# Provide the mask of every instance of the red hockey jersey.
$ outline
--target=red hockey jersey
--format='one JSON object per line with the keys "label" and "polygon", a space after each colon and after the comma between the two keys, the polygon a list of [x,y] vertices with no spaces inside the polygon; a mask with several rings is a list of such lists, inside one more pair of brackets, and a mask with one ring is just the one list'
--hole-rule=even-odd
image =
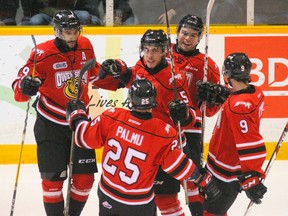
{"label": "red hockey jersey", "polygon": [[166,172],[175,178],[179,180],[187,179],[195,171],[195,165],[178,147],[178,136],[176,131],[173,127],[159,119],[150,117],[144,119],[143,115],[139,116],[139,113],[121,108],[112,108],[107,110],[97,117],[92,122],[82,121],[77,127],[75,133],[75,141],[78,146],[86,148],[99,148],[104,146],[102,160],[102,165],[103,171],[99,185],[101,191],[110,197],[119,202],[130,205],[138,205],[145,204],[151,201],[154,197],[152,186],[159,166]]}
{"label": "red hockey jersey", "polygon": [[[188,55],[184,55],[179,53],[175,50],[175,44],[172,44],[173,57],[175,68],[180,71],[184,73],[187,77],[189,92],[194,107],[195,107],[197,115],[197,120],[198,124],[189,132],[197,133],[201,133],[201,127],[202,119],[201,117],[202,115],[198,105],[200,101],[198,100],[196,82],[203,79],[204,75],[204,60],[205,56],[197,49],[192,52]],[[216,63],[209,57],[208,58],[207,81],[212,83],[219,84],[220,82],[220,72],[218,67]],[[207,106],[206,111],[206,115],[209,117],[215,115],[219,110],[220,106],[215,106],[211,107]]]}
{"label": "red hockey jersey", "polygon": [[208,156],[207,167],[213,174],[215,176],[221,180],[227,182],[236,181],[238,176],[249,171],[255,171],[261,174],[265,177],[261,168],[266,157],[266,148],[262,137],[259,131],[260,121],[264,107],[264,96],[262,91],[257,87],[251,85],[245,90],[239,91],[234,93],[226,100],[221,109],[210,141]]}
{"label": "red hockey jersey", "polygon": [[[158,105],[152,111],[153,117],[159,118],[165,122],[175,126],[175,125],[170,117],[168,106],[168,103],[173,100],[175,100],[173,80],[171,70],[171,66],[168,62],[168,66],[164,68],[160,71],[154,74],[148,73],[140,59],[133,68],[132,66],[132,74],[129,83],[125,86],[129,88],[132,82],[136,79],[146,79],[152,82],[156,89],[157,93],[156,101]],[[189,94],[187,82],[187,77],[181,72],[175,69],[175,77],[177,93],[178,100],[183,100],[190,108],[190,113],[192,117],[191,123],[181,128],[185,132],[191,128],[195,124],[196,118],[196,113],[194,107],[192,106],[192,102]]]}
{"label": "red hockey jersey", "polygon": [[[89,60],[96,57],[91,43],[86,37],[80,36],[77,42],[77,50],[63,53],[54,44],[55,39],[37,45],[35,77],[39,77],[42,81],[42,84],[39,89],[39,99],[36,105],[37,112],[51,121],[63,125],[69,125],[66,121],[66,111],[65,111],[67,102],[76,98],[79,73],[82,66]],[[87,106],[89,102],[88,89],[88,84],[91,83],[97,87],[112,90],[116,90],[119,82],[109,77],[103,80],[98,78],[98,72],[100,67],[100,63],[96,63],[96,66],[84,74],[82,78],[81,89],[81,96],[80,98]],[[21,102],[28,101],[29,97],[21,93],[20,83],[22,78],[27,75],[31,75],[33,70],[35,50],[33,49],[27,62],[19,71],[17,76],[12,85],[14,92],[14,96],[15,100]]]}

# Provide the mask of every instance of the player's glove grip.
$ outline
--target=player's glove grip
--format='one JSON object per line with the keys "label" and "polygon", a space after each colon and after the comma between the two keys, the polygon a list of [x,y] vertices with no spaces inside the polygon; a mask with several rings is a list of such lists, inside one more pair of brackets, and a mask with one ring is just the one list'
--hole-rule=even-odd
{"label": "player's glove grip", "polygon": [[67,103],[66,110],[66,118],[68,122],[70,127],[73,131],[75,130],[77,125],[79,124],[81,120],[83,120],[87,121],[88,119],[88,115],[87,115],[85,106],[83,102],[81,101],[71,100],[71,101]]}
{"label": "player's glove grip", "polygon": [[231,94],[230,90],[226,87],[220,84],[214,84],[212,87],[213,94],[214,96],[211,102],[209,103],[222,104],[223,104],[229,96]]}
{"label": "player's glove grip", "polygon": [[189,112],[187,104],[182,100],[178,100],[176,101],[170,101],[168,105],[170,116],[174,122],[181,121],[179,122],[183,122],[186,121],[189,117]]}
{"label": "player's glove grip", "polygon": [[100,68],[99,74],[99,78],[102,79],[109,75],[113,77],[115,79],[119,79],[121,75],[122,74],[126,72],[127,68],[127,66],[125,62],[119,59],[106,59],[102,64]]}
{"label": "player's glove grip", "polygon": [[213,202],[219,198],[222,194],[222,193],[218,187],[218,186],[215,180],[210,172],[204,168],[203,168],[201,169],[200,170],[200,174],[201,176],[199,180],[195,183],[198,188],[199,186],[199,190],[200,192],[205,194],[205,198],[207,201],[208,202]]}
{"label": "player's glove grip", "polygon": [[252,202],[256,204],[260,204],[262,202],[261,200],[266,192],[267,192],[267,187],[259,180],[260,174],[256,172],[247,172],[249,173],[244,173],[244,174],[238,177],[240,184],[242,188],[245,192],[247,196]]}
{"label": "player's glove grip", "polygon": [[32,96],[37,94],[38,90],[42,83],[40,79],[38,77],[34,78],[33,78],[29,75],[23,78],[20,83],[20,87],[22,91],[22,93],[28,96]]}
{"label": "player's glove grip", "polygon": [[198,90],[197,95],[200,101],[210,101],[212,100],[213,92],[212,88],[213,84],[209,82],[203,82],[202,80],[198,80],[200,81],[197,81],[196,86]]}

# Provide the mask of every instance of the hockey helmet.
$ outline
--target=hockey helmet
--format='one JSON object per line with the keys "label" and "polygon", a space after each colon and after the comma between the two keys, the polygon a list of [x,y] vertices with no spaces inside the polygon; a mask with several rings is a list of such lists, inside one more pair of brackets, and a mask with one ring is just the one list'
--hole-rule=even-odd
{"label": "hockey helmet", "polygon": [[245,53],[239,53],[235,52],[237,53],[232,53],[227,56],[224,62],[222,71],[223,75],[226,75],[228,79],[234,79],[238,81],[249,82],[251,81],[250,76],[250,75],[252,64],[248,57]]}
{"label": "hockey helmet", "polygon": [[152,108],[156,106],[156,90],[152,83],[148,80],[144,79],[138,79],[134,81],[133,82],[129,89],[129,98],[132,108],[142,110],[148,109]]}
{"label": "hockey helmet", "polygon": [[193,30],[199,31],[198,32],[200,36],[203,33],[204,27],[202,19],[200,17],[188,14],[189,15],[184,16],[179,22],[177,26],[177,33],[179,33],[182,27],[194,29]]}
{"label": "hockey helmet", "polygon": [[167,43],[168,41],[166,33],[162,30],[161,29],[157,30],[154,30],[148,29],[144,34],[141,39],[141,50],[140,50],[142,53],[144,45],[151,45],[160,46],[164,52],[165,51],[167,50]]}
{"label": "hockey helmet", "polygon": [[76,14],[73,11],[69,10],[61,10],[56,12],[53,18],[54,28],[54,29],[58,29],[61,31],[64,29],[75,29],[80,31],[81,29],[80,21]]}

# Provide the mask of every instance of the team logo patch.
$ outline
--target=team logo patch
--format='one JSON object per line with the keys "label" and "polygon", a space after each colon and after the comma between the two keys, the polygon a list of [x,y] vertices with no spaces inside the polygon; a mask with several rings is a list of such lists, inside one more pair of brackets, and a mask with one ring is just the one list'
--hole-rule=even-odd
{"label": "team logo patch", "polygon": [[66,85],[64,89],[64,92],[67,97],[73,99],[75,99],[77,94],[78,88],[78,83],[79,77],[72,77],[66,81]]}
{"label": "team logo patch", "polygon": [[67,68],[68,67],[67,62],[57,62],[59,63],[54,63],[53,65],[53,69],[56,69],[54,70],[59,69]]}
{"label": "team logo patch", "polygon": [[176,79],[181,80],[182,78],[181,74],[179,74],[175,75],[175,76],[170,78],[169,81],[169,85],[170,85],[173,83],[174,77],[176,81]]}
{"label": "team logo patch", "polygon": [[252,105],[251,104],[250,102],[239,101],[235,103],[234,107],[240,106],[241,105],[249,109]]}
{"label": "team logo patch", "polygon": [[111,205],[106,201],[105,200],[102,204],[102,206],[108,209],[112,209],[112,205]]}

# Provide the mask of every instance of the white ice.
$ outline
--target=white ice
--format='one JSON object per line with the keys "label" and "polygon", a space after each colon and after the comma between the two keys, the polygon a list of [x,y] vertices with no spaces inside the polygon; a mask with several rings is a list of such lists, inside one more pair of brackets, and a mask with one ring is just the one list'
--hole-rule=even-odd
{"label": "white ice", "polygon": [[[288,212],[287,193],[288,195],[287,179],[288,161],[275,161],[264,184],[269,188],[263,200],[262,204],[258,205],[253,205],[249,214],[249,216],[287,216]],[[18,184],[17,193],[14,211],[14,216],[44,216],[45,214],[42,199],[41,182],[38,171],[37,165],[25,165],[20,165],[20,172],[18,180]],[[0,165],[0,215],[6,216],[10,215],[10,212],[15,181],[16,177],[17,165]],[[96,173],[96,180],[88,201],[83,211],[83,216],[94,216],[98,215],[98,200],[96,192],[97,188],[97,184],[100,175]],[[246,197],[245,193],[241,193],[236,201],[228,213],[229,216],[243,216],[249,202],[248,198]],[[186,215],[190,215],[188,208],[185,204],[184,192],[180,191],[180,198]],[[66,184],[63,191],[66,193]]]}

